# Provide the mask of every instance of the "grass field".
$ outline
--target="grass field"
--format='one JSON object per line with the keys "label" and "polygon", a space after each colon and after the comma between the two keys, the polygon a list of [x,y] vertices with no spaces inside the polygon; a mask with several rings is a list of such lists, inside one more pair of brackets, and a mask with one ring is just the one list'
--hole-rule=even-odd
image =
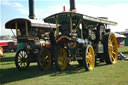
{"label": "grass field", "polygon": [[[47,71],[40,71],[38,68],[36,63],[31,64],[28,70],[24,71],[20,71],[16,69],[14,62],[14,59],[15,53],[5,53],[5,57],[4,58],[0,58],[0,81],[1,85],[128,85],[128,61],[121,60],[118,60],[117,64],[109,65],[105,65],[105,63],[101,63],[96,66],[93,71],[87,72],[84,68],[79,66],[76,61],[73,65],[72,65],[68,67],[69,68],[65,71],[59,72],[56,70],[54,64],[51,69]],[[122,47],[124,48],[119,48],[119,52],[121,52],[125,55],[128,56],[128,47]]]}

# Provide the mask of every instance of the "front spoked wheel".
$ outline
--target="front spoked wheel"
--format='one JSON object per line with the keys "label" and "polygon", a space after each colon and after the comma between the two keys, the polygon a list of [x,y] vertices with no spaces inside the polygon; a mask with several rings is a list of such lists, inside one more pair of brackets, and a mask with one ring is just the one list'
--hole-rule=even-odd
{"label": "front spoked wheel", "polygon": [[56,68],[60,71],[62,71],[66,69],[67,67],[68,59],[67,61],[68,55],[67,50],[66,49],[61,47],[57,47],[56,49],[55,58],[55,62]]}
{"label": "front spoked wheel", "polygon": [[93,70],[95,65],[95,57],[93,47],[90,45],[89,45],[84,49],[83,56],[83,65],[87,71]]}
{"label": "front spoked wheel", "polygon": [[31,62],[28,62],[29,55],[28,54],[26,50],[20,50],[16,53],[15,60],[15,64],[17,68],[17,69],[21,70],[25,70],[27,67],[28,69],[28,67],[30,63]]}

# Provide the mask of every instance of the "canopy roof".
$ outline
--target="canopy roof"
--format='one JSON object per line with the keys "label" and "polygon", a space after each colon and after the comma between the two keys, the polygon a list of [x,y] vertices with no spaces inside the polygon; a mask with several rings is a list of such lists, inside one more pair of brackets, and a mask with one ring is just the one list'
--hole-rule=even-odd
{"label": "canopy roof", "polygon": [[112,21],[108,21],[107,19],[100,18],[88,16],[89,15],[84,15],[79,13],[67,12],[64,12],[60,13],[54,14],[50,16],[45,18],[44,21],[48,23],[54,23],[55,25],[56,21],[56,17],[57,18],[60,24],[64,21],[69,22],[70,18],[69,20],[70,17],[75,17],[75,19],[79,19],[82,18],[86,23],[91,24],[101,23],[111,25],[117,25],[117,23]]}
{"label": "canopy roof", "polygon": [[34,27],[47,28],[56,28],[56,25],[54,24],[50,24],[42,22],[44,21],[30,19],[20,18],[15,18],[17,19],[13,19],[9,21],[5,24],[5,28],[10,29],[15,29],[15,24],[16,22],[18,26],[25,26],[25,22],[29,23],[28,24],[28,26]]}

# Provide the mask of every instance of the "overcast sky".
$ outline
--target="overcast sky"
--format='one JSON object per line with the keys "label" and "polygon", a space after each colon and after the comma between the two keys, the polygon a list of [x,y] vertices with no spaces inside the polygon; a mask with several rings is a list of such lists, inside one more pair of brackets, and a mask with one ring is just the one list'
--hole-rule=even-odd
{"label": "overcast sky", "polygon": [[[120,31],[125,31],[125,29],[128,29],[128,11],[127,13],[128,7],[128,0],[75,0],[76,4],[76,8],[78,13],[82,13],[86,15],[97,17],[108,17],[109,19],[109,20],[117,22],[118,24],[117,26],[111,27],[111,29],[113,32]],[[9,30],[5,30],[5,23],[10,20],[16,18],[28,18],[28,0],[0,0],[0,35],[12,35],[11,31]],[[63,7],[65,4],[66,8],[66,11],[69,11],[69,0],[34,0],[35,4],[35,14],[36,18],[41,19],[46,17],[50,15],[56,13],[61,12],[63,11]]]}

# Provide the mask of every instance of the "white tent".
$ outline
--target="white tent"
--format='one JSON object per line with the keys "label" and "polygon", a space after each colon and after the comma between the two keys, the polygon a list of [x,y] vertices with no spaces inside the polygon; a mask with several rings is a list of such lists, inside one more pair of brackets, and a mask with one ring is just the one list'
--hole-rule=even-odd
{"label": "white tent", "polygon": [[126,36],[116,33],[114,33],[117,39],[118,38],[126,38]]}

